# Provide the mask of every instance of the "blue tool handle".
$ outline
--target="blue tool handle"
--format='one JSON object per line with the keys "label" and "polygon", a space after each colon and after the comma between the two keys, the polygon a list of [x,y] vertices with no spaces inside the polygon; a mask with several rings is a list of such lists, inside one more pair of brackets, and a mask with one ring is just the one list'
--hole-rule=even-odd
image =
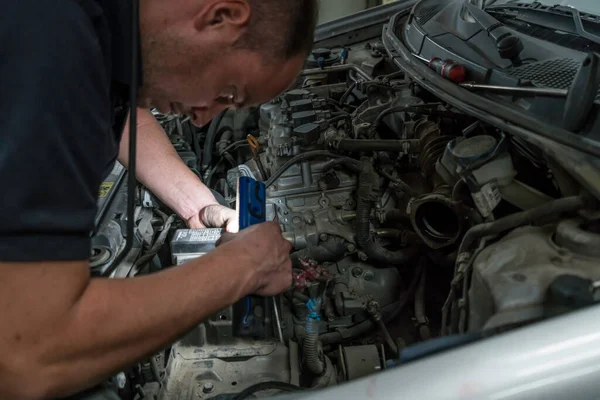
{"label": "blue tool handle", "polygon": [[[239,227],[240,231],[253,225],[262,223],[266,221],[266,188],[264,183],[255,180],[249,177],[241,176],[238,181],[237,200],[236,208],[238,213]],[[252,322],[252,296],[249,296],[244,299],[245,313],[242,320],[242,328],[245,333],[250,333]]]}
{"label": "blue tool handle", "polygon": [[237,202],[237,209],[239,221],[239,227],[241,231],[253,225],[262,223],[266,221],[266,188],[264,183],[255,180],[249,177],[241,176],[238,181]]}

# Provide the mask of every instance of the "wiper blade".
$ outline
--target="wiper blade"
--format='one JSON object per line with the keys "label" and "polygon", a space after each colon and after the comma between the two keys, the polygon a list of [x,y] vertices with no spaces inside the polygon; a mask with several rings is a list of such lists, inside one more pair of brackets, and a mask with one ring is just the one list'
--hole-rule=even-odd
{"label": "wiper blade", "polygon": [[519,10],[531,12],[550,14],[571,19],[574,25],[574,33],[588,40],[597,44],[600,44],[600,36],[587,31],[583,26],[584,17],[586,22],[599,24],[600,22],[596,19],[586,17],[595,15],[593,14],[585,13],[583,18],[580,11],[574,8],[558,5],[548,7],[536,1],[530,4],[515,4],[507,3],[499,5],[493,5],[486,8],[486,11],[493,13],[499,12],[503,10]]}

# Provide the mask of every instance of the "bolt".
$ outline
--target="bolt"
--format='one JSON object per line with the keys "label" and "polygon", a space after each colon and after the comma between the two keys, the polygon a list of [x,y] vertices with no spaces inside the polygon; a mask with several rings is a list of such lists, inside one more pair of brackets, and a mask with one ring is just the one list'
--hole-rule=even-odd
{"label": "bolt", "polygon": [[324,233],[323,233],[319,235],[319,239],[324,242],[325,241],[327,241],[328,237],[328,235]]}
{"label": "bolt", "polygon": [[358,267],[354,267],[352,271],[352,275],[356,278],[358,278],[362,275],[363,271],[362,268]]}
{"label": "bolt", "polygon": [[295,224],[300,224],[301,222],[301,218],[297,216],[293,218],[292,221]]}
{"label": "bolt", "polygon": [[203,386],[203,392],[206,393],[212,393],[214,390],[214,384],[211,382],[205,382]]}
{"label": "bolt", "polygon": [[360,253],[359,251],[358,256],[361,261],[367,261],[368,257],[365,253],[361,252]]}
{"label": "bolt", "polygon": [[354,252],[356,250],[356,246],[353,244],[351,243],[347,245],[347,250],[350,252]]}
{"label": "bolt", "polygon": [[364,276],[365,281],[372,281],[374,279],[374,275],[372,271],[367,271]]}

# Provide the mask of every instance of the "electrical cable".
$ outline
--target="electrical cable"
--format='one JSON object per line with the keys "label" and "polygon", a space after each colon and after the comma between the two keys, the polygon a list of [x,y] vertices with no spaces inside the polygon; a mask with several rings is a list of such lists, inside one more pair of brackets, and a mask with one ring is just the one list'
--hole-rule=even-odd
{"label": "electrical cable", "polygon": [[136,276],[139,271],[139,268],[151,260],[160,250],[166,241],[170,229],[176,218],[176,215],[171,215],[165,222],[161,232],[155,242],[152,246],[148,252],[141,257],[134,263],[127,276],[130,277]]}
{"label": "electrical cable", "polygon": [[417,197],[418,193],[413,189],[405,182],[401,179],[393,176],[387,172],[382,169],[381,168],[378,172],[385,178],[394,184],[399,189],[406,194],[411,197]]}
{"label": "electrical cable", "polygon": [[133,55],[131,62],[130,107],[129,153],[128,163],[127,200],[127,222],[125,242],[125,246],[102,275],[106,276],[110,276],[121,262],[123,261],[130,252],[133,246],[134,236],[135,192],[137,187],[136,168],[137,125],[137,97],[138,83],[139,31],[139,4],[138,0],[132,0],[132,34],[131,43]]}
{"label": "electrical cable", "polygon": [[218,168],[226,158],[225,154],[230,150],[240,147],[249,146],[249,143],[245,140],[241,140],[233,143],[228,146],[220,153],[221,157],[220,158],[213,168],[208,171],[206,175],[204,180],[204,184],[208,187],[210,187],[210,182],[215,173]]}
{"label": "electrical cable", "polygon": [[214,147],[215,141],[218,131],[218,129],[226,114],[229,109],[225,109],[218,114],[211,122],[209,128],[204,144],[203,154],[202,161],[202,172],[206,171],[210,168],[212,161],[212,152]]}
{"label": "electrical cable", "polygon": [[235,396],[234,396],[232,400],[243,400],[247,399],[252,395],[258,392],[266,390],[277,390],[287,392],[293,392],[305,390],[307,389],[305,388],[288,383],[284,382],[272,381],[267,382],[263,382],[249,387]]}

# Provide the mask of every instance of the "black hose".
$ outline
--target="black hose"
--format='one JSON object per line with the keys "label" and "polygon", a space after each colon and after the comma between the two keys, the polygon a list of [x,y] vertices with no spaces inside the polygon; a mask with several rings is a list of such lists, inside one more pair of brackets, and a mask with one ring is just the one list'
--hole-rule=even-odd
{"label": "black hose", "polygon": [[397,265],[405,264],[409,261],[418,253],[418,247],[409,247],[395,251],[391,251],[383,247],[377,239],[376,235],[371,233],[371,222],[370,224],[371,212],[378,197],[379,183],[379,177],[368,160],[362,163],[361,171],[359,175],[358,196],[355,225],[356,235],[356,241],[361,250],[373,261],[383,263]]}
{"label": "black hose", "polygon": [[273,185],[281,175],[283,175],[288,169],[297,164],[304,161],[314,158],[323,157],[336,158],[345,157],[325,150],[315,150],[313,151],[306,152],[294,157],[288,161],[274,173],[272,175],[265,183],[266,188],[267,188]]}
{"label": "black hose", "polygon": [[222,126],[218,131],[215,137],[215,141],[217,144],[217,151],[218,153],[222,152],[222,150],[232,138],[234,133],[234,131],[232,127],[225,125],[227,126]]}
{"label": "black hose", "polygon": [[485,223],[472,227],[465,235],[459,249],[458,255],[468,251],[472,244],[478,239],[483,237],[501,233],[515,228],[533,223],[538,220],[563,213],[577,211],[586,205],[586,199],[580,196],[573,196],[551,201],[536,208],[510,215],[492,222]]}
{"label": "black hose", "polygon": [[129,151],[128,161],[127,216],[127,224],[125,242],[125,246],[122,250],[103,274],[105,276],[110,276],[118,266],[122,262],[132,249],[135,238],[134,225],[135,221],[135,195],[137,187],[136,170],[137,123],[137,118],[138,64],[139,22],[139,4],[138,0],[132,1],[132,34],[131,43],[134,55],[131,58],[130,110]]}
{"label": "black hose", "polygon": [[292,265],[295,267],[300,265],[300,259],[305,258],[311,259],[318,263],[329,262],[335,262],[341,260],[344,256],[347,249],[344,243],[344,240],[340,238],[332,238],[316,246],[311,246],[305,249],[297,251],[291,254],[290,257],[292,261]]}
{"label": "black hose", "polygon": [[420,140],[416,139],[398,140],[386,140],[376,139],[372,140],[350,139],[343,139],[336,143],[336,148],[342,151],[355,152],[374,152],[378,151],[393,152],[403,152],[407,151],[410,153],[416,154],[420,152]]}
{"label": "black hose", "polygon": [[342,107],[348,98],[356,88],[358,84],[355,81],[346,91],[342,96],[339,102]]}
{"label": "black hose", "polygon": [[244,390],[235,396],[232,400],[244,400],[248,398],[252,395],[258,392],[266,390],[277,390],[287,392],[293,392],[297,391],[306,390],[306,388],[301,387],[288,383],[284,382],[272,381],[267,382],[263,382],[249,387]]}
{"label": "black hose", "polygon": [[203,167],[203,171],[209,169],[212,163],[212,154],[215,143],[215,141],[218,131],[218,129],[228,110],[226,109],[221,112],[214,118],[210,124],[207,135],[205,139],[203,153],[202,161]]}

